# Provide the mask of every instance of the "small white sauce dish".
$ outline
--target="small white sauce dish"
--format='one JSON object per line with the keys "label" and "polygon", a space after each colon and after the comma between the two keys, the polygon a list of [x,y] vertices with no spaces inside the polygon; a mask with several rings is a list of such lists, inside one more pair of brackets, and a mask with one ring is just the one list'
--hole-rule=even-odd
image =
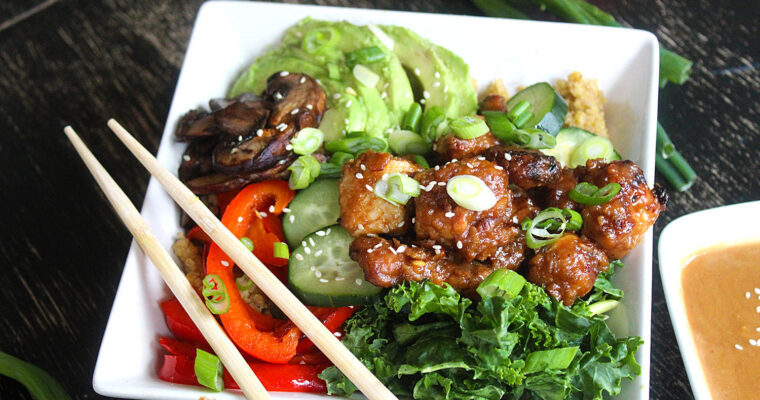
{"label": "small white sauce dish", "polygon": [[682,270],[695,255],[710,249],[756,242],[760,242],[760,232],[756,228],[760,223],[760,200],[700,211],[677,218],[665,227],[660,237],[658,245],[659,257],[659,267],[670,316],[694,396],[696,400],[709,400],[713,399],[708,386],[706,376],[697,349],[693,333],[688,321],[684,298],[682,279]]}

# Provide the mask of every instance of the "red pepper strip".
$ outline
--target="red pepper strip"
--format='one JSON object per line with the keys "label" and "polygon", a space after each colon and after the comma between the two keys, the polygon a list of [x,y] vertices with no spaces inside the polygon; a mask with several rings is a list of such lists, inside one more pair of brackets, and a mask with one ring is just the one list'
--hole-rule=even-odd
{"label": "red pepper strip", "polygon": [[[277,329],[282,332],[271,331],[277,321],[253,310],[242,298],[236,286],[233,274],[233,263],[215,243],[210,246],[206,264],[207,273],[219,275],[227,288],[230,305],[229,310],[220,316],[223,326],[232,340],[247,353],[261,360],[276,363],[287,363],[296,353],[296,349],[301,333],[296,326],[289,326],[287,330]],[[259,220],[254,211],[268,209],[269,205],[273,206],[272,214],[279,214],[295,194],[284,181],[266,181],[248,185],[230,202],[222,218],[222,223],[237,237],[245,236],[253,220]],[[255,249],[262,246],[253,238]]]}
{"label": "red pepper strip", "polygon": [[198,344],[208,345],[207,341],[179,302],[176,298],[159,303],[164,313],[166,322],[169,329],[176,338]]}
{"label": "red pepper strip", "polygon": [[[248,363],[265,388],[269,391],[326,393],[326,383],[317,377],[321,373],[328,365],[302,365],[282,364]],[[199,386],[194,370],[194,358],[178,355],[164,355],[163,360],[158,372],[159,379],[169,382],[183,384]],[[235,389],[240,388],[225,369],[223,377],[226,388]]]}
{"label": "red pepper strip", "polygon": [[191,358],[196,358],[196,350],[199,348],[205,351],[213,354],[211,347],[205,344],[195,344],[166,337],[160,337],[158,341],[160,346],[162,347],[171,354],[175,355],[179,355]]}
{"label": "red pepper strip", "polygon": [[210,243],[212,240],[199,226],[195,226],[189,230],[186,236],[189,239],[194,242],[206,243]]}
{"label": "red pepper strip", "polygon": [[314,365],[331,364],[331,362],[320,350],[315,350],[304,354],[296,354],[289,362],[289,364],[310,365]]}
{"label": "red pepper strip", "polygon": [[[331,332],[335,333],[352,314],[356,311],[357,307],[347,306],[348,307],[332,308],[328,308],[329,312],[325,315],[321,316],[313,310],[312,311]],[[309,339],[304,337],[297,346],[297,352],[302,354],[314,347],[313,342]]]}

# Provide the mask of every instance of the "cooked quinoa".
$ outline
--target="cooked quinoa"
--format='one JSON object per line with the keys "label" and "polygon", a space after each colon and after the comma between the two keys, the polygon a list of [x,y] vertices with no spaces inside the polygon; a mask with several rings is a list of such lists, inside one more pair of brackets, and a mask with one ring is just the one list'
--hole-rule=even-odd
{"label": "cooked quinoa", "polygon": [[502,79],[498,78],[490,82],[490,83],[486,90],[482,94],[480,100],[491,95],[497,95],[502,96],[505,100],[509,100],[509,95],[507,90],[504,84]]}
{"label": "cooked quinoa", "polygon": [[[203,285],[202,281],[204,276],[202,253],[202,247],[196,245],[183,234],[179,233],[175,241],[172,246],[172,250],[179,261],[187,278],[191,285],[199,294],[202,293]],[[269,301],[257,286],[252,283],[252,286],[246,290],[240,291],[241,297],[254,309],[261,313],[270,314],[271,308]]]}
{"label": "cooked quinoa", "polygon": [[558,92],[568,103],[568,112],[565,118],[565,126],[571,126],[581,128],[604,137],[608,137],[608,133],[605,121],[604,110],[605,99],[602,93],[599,89],[596,79],[584,79],[580,72],[575,71],[570,74],[567,80],[559,79],[556,83],[556,88]]}

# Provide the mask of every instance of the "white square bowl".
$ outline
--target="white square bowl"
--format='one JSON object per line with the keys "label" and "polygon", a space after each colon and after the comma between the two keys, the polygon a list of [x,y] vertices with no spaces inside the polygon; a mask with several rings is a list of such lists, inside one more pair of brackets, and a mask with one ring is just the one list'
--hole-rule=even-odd
{"label": "white square bowl", "polygon": [[660,263],[659,267],[669,312],[687,373],[696,400],[712,400],[705,374],[698,354],[694,337],[689,324],[683,296],[682,271],[690,259],[699,253],[709,249],[755,242],[760,242],[760,231],[756,230],[760,222],[760,201],[755,201],[710,209],[697,212],[680,217],[668,224],[661,233],[658,245]]}
{"label": "white square bowl", "polygon": [[[580,71],[587,77],[596,78],[607,99],[607,120],[615,146],[622,155],[641,166],[649,182],[654,180],[654,145],[657,106],[658,46],[656,37],[645,31],[554,23],[331,7],[221,1],[205,3],[200,9],[181,71],[157,157],[171,171],[177,171],[184,144],[173,141],[173,134],[178,118],[190,109],[206,105],[209,99],[224,96],[232,83],[248,65],[267,50],[278,45],[285,30],[304,17],[332,20],[345,20],[357,24],[393,24],[407,27],[460,55],[471,66],[471,74],[484,86],[493,79],[501,77],[513,92],[517,85],[564,78],[572,71]],[[195,399],[211,393],[200,388],[171,384],[158,380],[156,371],[160,358],[156,337],[169,334],[157,303],[170,295],[159,275],[134,242],[128,256],[101,346],[93,378],[94,389],[102,395],[139,399]],[[616,273],[615,283],[627,292],[625,300],[611,315],[610,326],[617,335],[640,335],[645,342],[636,355],[642,366],[642,375],[632,382],[625,381],[621,399],[648,399],[649,380],[652,237],[650,232],[626,260],[627,267]],[[178,208],[153,178],[148,185],[142,213],[164,246],[169,249],[179,228]],[[274,393],[275,399],[320,398],[324,396],[290,393]],[[240,399],[240,392],[213,393],[215,399]]]}

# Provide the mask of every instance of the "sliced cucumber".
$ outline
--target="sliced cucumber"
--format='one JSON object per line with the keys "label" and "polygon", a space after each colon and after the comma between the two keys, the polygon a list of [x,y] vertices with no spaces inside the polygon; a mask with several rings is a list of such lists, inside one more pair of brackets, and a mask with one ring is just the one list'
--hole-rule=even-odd
{"label": "sliced cucumber", "polygon": [[621,159],[620,155],[614,150],[612,144],[609,140],[582,129],[573,127],[562,128],[557,134],[556,139],[557,144],[554,148],[542,150],[544,154],[553,156],[565,167],[573,168],[579,165],[585,165],[586,160],[593,158],[602,158],[608,161],[619,160]]}
{"label": "sliced cucumber", "polygon": [[295,196],[288,206],[290,211],[283,216],[283,231],[290,247],[295,248],[309,234],[318,230],[336,223],[340,215],[338,187],[338,179],[321,179],[314,182]]}
{"label": "sliced cucumber", "polygon": [[306,237],[303,244],[292,252],[289,263],[288,286],[305,304],[326,307],[336,307],[352,305],[366,304],[381,292],[382,288],[373,285],[364,279],[364,273],[360,266],[349,257],[349,247],[354,238],[340,225],[334,225],[322,230],[318,231]]}
{"label": "sliced cucumber", "polygon": [[522,90],[509,99],[506,105],[509,110],[513,109],[520,101],[527,101],[531,104],[530,111],[533,115],[525,124],[525,127],[541,129],[555,136],[562,127],[567,111],[567,105],[563,98],[546,82],[539,82]]}

